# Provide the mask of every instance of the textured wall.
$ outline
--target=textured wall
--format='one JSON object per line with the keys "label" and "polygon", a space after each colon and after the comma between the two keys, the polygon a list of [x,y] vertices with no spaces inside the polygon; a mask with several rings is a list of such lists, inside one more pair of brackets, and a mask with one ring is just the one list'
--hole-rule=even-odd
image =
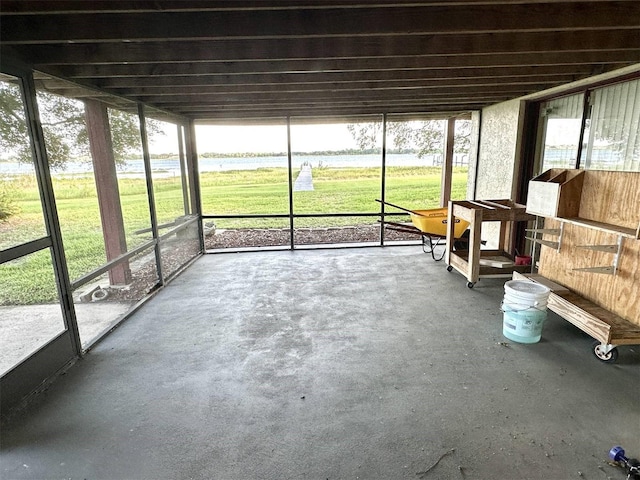
{"label": "textured wall", "polygon": [[485,108],[482,113],[482,122],[476,190],[476,198],[484,199],[511,198],[518,141],[518,129],[520,117],[520,100],[513,100]]}
{"label": "textured wall", "polygon": [[[521,119],[520,111],[521,103],[518,99],[488,107],[482,111],[479,157],[477,166],[476,199],[511,199],[516,165],[516,155],[519,145],[519,137],[518,132]],[[498,243],[499,225],[491,223],[483,226],[482,238],[487,241],[489,247],[496,248]]]}

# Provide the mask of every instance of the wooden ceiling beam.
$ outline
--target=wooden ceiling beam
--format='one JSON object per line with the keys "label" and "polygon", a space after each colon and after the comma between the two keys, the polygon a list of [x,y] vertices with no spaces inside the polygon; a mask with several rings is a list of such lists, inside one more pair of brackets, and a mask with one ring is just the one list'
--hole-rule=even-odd
{"label": "wooden ceiling beam", "polygon": [[410,113],[418,111],[457,111],[475,109],[640,62],[640,0],[435,0],[431,1],[353,0],[75,0],[2,0],[0,39],[0,53],[45,73],[36,75],[37,87],[77,98],[96,98],[128,109],[142,101],[149,107],[193,118],[248,118],[287,115]]}
{"label": "wooden ceiling beam", "polygon": [[93,64],[71,65],[51,65],[49,71],[53,70],[59,75],[69,79],[137,77],[188,76],[283,74],[309,74],[355,72],[383,72],[389,70],[408,72],[414,70],[423,71],[445,69],[472,69],[479,68],[490,69],[552,67],[556,68],[573,67],[592,68],[607,65],[617,66],[629,62],[630,54],[628,50],[602,50],[598,51],[576,51],[521,53],[497,53],[493,55],[437,56],[398,56],[381,58],[319,59],[260,60],[255,61],[154,63],[120,64],[97,65]]}
{"label": "wooden ceiling beam", "polygon": [[399,103],[391,105],[382,105],[378,103],[325,103],[320,105],[312,104],[299,104],[280,106],[269,106],[265,107],[246,105],[230,108],[226,106],[203,106],[199,108],[191,105],[184,105],[172,106],[173,110],[186,116],[197,115],[201,118],[205,114],[214,113],[227,116],[235,114],[258,116],[270,116],[270,112],[290,112],[308,112],[312,113],[325,108],[348,110],[355,113],[367,107],[369,113],[393,112],[396,113],[401,111],[428,112],[434,108],[447,108],[451,111],[468,111],[481,108],[488,101],[500,102],[504,99],[500,97],[492,97],[488,99],[468,101],[463,102],[455,101],[425,102],[417,104]]}
{"label": "wooden ceiling beam", "polygon": [[287,38],[368,37],[373,36],[455,34],[509,32],[547,32],[637,28],[640,15],[640,2],[610,1],[609,2],[522,4],[495,5],[487,4],[457,4],[422,6],[389,5],[382,8],[291,9],[275,10],[232,10],[188,12],[118,13],[65,14],[56,16],[54,22],[49,14],[3,17],[0,40],[8,45],[76,42],[89,43],[98,42],[143,41],[202,40],[235,39],[256,40]]}
{"label": "wooden ceiling beam", "polygon": [[381,115],[381,112],[393,114],[408,113],[459,112],[480,109],[485,103],[477,102],[471,104],[471,108],[466,104],[460,106],[453,102],[436,103],[413,105],[405,105],[399,104],[391,106],[382,106],[378,104],[357,104],[343,105],[339,104],[309,105],[297,105],[284,107],[264,108],[242,108],[238,109],[216,108],[207,108],[195,109],[188,106],[181,106],[175,107],[175,112],[187,117],[201,119],[227,118],[226,119],[250,117],[254,118],[300,116],[318,116],[331,115],[339,112],[343,115]]}
{"label": "wooden ceiling beam", "polygon": [[338,86],[347,84],[372,82],[381,84],[389,82],[405,82],[409,84],[417,82],[467,81],[494,80],[498,82],[505,80],[519,80],[535,78],[545,81],[569,81],[592,74],[593,70],[590,66],[562,66],[558,67],[529,67],[494,69],[471,68],[455,70],[451,69],[429,70],[394,70],[370,72],[298,73],[286,74],[209,75],[191,76],[160,76],[103,78],[96,81],[94,85],[106,89],[146,88],[165,89],[192,87],[240,86],[247,87],[280,85],[284,88],[294,85],[334,85]]}
{"label": "wooden ceiling beam", "polygon": [[514,86],[506,86],[502,87],[486,87],[465,91],[453,92],[444,90],[440,91],[418,92],[396,92],[390,102],[389,95],[383,93],[375,94],[347,92],[311,95],[301,92],[281,95],[273,94],[249,95],[228,95],[224,96],[207,94],[196,98],[181,95],[171,96],[145,97],[143,101],[154,106],[162,106],[194,104],[199,104],[235,107],[241,105],[253,105],[257,106],[274,105],[283,105],[299,103],[312,104],[321,104],[327,102],[384,102],[391,104],[402,102],[407,102],[415,104],[434,100],[461,99],[465,101],[477,97],[481,98],[490,97],[512,98],[524,95],[537,90]]}
{"label": "wooden ceiling beam", "polygon": [[487,79],[452,79],[441,81],[436,81],[428,79],[409,82],[403,81],[370,81],[336,82],[317,84],[228,85],[206,86],[202,85],[170,88],[166,86],[157,87],[123,88],[110,90],[120,95],[139,98],[168,96],[235,95],[267,95],[272,94],[283,95],[303,93],[307,95],[330,94],[349,92],[357,93],[365,90],[370,94],[383,92],[384,94],[405,92],[438,91],[449,89],[459,90],[477,89],[481,87],[495,87],[505,85],[525,88],[538,88],[565,83],[575,79],[571,76],[551,76],[547,77]]}
{"label": "wooden ceiling beam", "polygon": [[[286,9],[369,8],[379,8],[405,6],[442,6],[443,0],[426,1],[378,0],[271,0],[267,3],[263,0],[191,0],[187,3],[183,0],[129,0],[90,0],[2,0],[2,15],[34,15],[41,14],[62,15],[78,13],[122,13],[189,12],[235,10],[235,11]],[[447,4],[472,5],[477,4],[507,5],[523,3],[523,0],[446,0]],[[563,0],[563,3],[595,3],[609,0]],[[530,4],[558,3],[558,0],[526,0]]]}
{"label": "wooden ceiling beam", "polygon": [[159,43],[152,49],[145,43],[120,43],[39,45],[35,49],[25,45],[14,48],[36,66],[48,65],[150,63],[175,62],[237,62],[259,60],[315,59],[386,58],[398,55],[408,56],[435,57],[462,55],[473,58],[477,55],[490,55],[510,53],[541,53],[567,51],[578,52],[583,51],[628,50],[630,59],[640,60],[640,25],[635,29],[608,30],[584,32],[551,32],[511,34],[506,32],[480,35],[476,34],[457,35],[454,39],[448,36],[364,37],[339,37],[290,40],[274,39],[260,41],[220,40],[205,42],[184,41],[172,43],[170,48]]}

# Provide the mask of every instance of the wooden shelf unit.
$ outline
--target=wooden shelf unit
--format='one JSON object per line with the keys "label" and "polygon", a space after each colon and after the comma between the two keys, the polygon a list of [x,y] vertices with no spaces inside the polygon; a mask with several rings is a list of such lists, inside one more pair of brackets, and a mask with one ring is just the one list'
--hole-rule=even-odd
{"label": "wooden shelf unit", "polygon": [[586,171],[552,169],[529,182],[531,198],[527,200],[527,211],[544,217],[544,227],[534,231],[533,241],[541,245],[538,263],[538,280],[551,281],[560,287],[553,291],[549,308],[602,343],[605,352],[616,345],[640,344],[640,237],[640,172]]}
{"label": "wooden shelf unit", "polygon": [[[534,220],[535,216],[525,213],[525,206],[508,200],[477,200],[475,201],[450,201],[448,212],[448,229],[447,238],[446,261],[449,270],[454,268],[465,276],[470,288],[482,277],[494,276],[505,277],[510,277],[514,271],[527,272],[531,270],[531,265],[515,265],[513,253],[513,240],[511,234],[511,227],[513,222]],[[481,250],[481,240],[482,222],[500,222],[499,250]],[[469,223],[470,237],[468,250],[453,250],[454,236],[453,227],[457,218],[465,220]],[[491,266],[502,263],[491,261],[489,257],[497,257],[508,259],[501,267]],[[486,265],[482,265],[483,259],[488,260]]]}

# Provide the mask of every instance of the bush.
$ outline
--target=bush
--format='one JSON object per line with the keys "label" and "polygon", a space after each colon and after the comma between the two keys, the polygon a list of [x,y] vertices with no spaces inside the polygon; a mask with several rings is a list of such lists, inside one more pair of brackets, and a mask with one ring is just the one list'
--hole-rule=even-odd
{"label": "bush", "polygon": [[0,221],[6,220],[8,218],[18,212],[18,208],[15,202],[11,196],[7,186],[3,183],[0,183]]}

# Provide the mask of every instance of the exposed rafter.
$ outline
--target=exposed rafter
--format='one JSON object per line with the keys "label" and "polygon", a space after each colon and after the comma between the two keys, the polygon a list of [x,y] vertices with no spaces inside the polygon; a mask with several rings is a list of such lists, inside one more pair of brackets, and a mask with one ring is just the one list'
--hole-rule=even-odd
{"label": "exposed rafter", "polygon": [[[476,109],[640,62],[640,3],[636,0],[609,1],[601,0],[449,0],[445,1],[279,0],[245,1],[236,0],[94,1],[3,0],[0,11],[2,55],[16,56],[48,75],[37,80],[40,88],[80,98],[104,98],[104,93],[117,96],[111,105],[126,105],[126,99],[197,119],[270,118],[280,116],[353,115],[377,113],[454,112]],[[55,77],[73,81],[76,86],[58,81]]]}

